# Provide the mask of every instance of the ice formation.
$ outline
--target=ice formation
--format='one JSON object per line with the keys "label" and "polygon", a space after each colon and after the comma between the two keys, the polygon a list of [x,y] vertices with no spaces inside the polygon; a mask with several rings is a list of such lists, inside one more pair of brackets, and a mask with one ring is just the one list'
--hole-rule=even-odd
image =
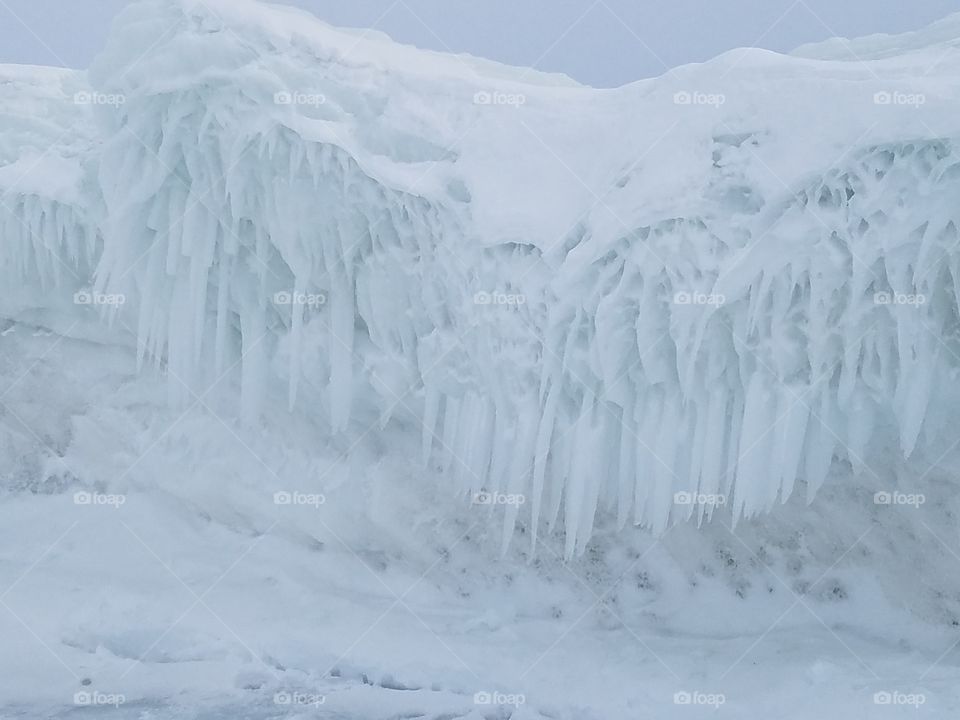
{"label": "ice formation", "polygon": [[110,320],[136,340],[141,357],[164,362],[174,403],[186,403],[234,368],[242,374],[239,414],[256,424],[265,395],[285,391],[290,405],[319,402],[333,433],[359,433],[394,419],[423,429],[411,447],[463,489],[523,495],[525,504],[505,504],[504,544],[522,521],[535,544],[537,532],[562,527],[568,555],[583,551],[599,517],[661,530],[696,514],[700,522],[721,506],[737,521],[783,502],[802,484],[811,500],[836,459],[862,471],[869,443],[898,443],[903,455],[949,431],[955,416],[937,389],[956,378],[960,261],[956,194],[960,188],[958,60],[947,51],[960,33],[956,17],[900,45],[874,39],[869,59],[836,59],[832,44],[788,56],[746,49],[609,92],[582,87],[565,78],[404,47],[376,34],[337,31],[300,12],[237,0],[143,0],[126,9],[90,75],[49,70],[1,68],[0,84],[13,141],[0,144],[2,263],[10,292],[3,312],[68,312],[78,289],[126,298]]}
{"label": "ice formation", "polygon": [[96,191],[90,182],[94,130],[86,93],[90,92],[80,73],[60,69],[17,66],[0,66],[0,101],[2,105],[3,132],[0,136],[0,229],[4,246],[0,258],[0,273],[8,290],[0,300],[6,314],[51,305],[49,294],[59,292],[69,303],[79,278],[89,278],[101,253],[99,225],[95,215]]}

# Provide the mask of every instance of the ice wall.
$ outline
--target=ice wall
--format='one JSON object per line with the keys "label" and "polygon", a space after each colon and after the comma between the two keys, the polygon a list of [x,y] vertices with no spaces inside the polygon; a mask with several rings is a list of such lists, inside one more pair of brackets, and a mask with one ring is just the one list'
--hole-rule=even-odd
{"label": "ice wall", "polygon": [[[941,387],[957,375],[957,301],[958,61],[942,54],[942,25],[928,54],[912,36],[908,52],[863,63],[815,60],[744,49],[614,91],[595,91],[559,77],[395,45],[383,36],[335,30],[299,12],[242,1],[144,0],[126,9],[89,77],[95,113],[59,97],[58,115],[79,121],[67,151],[54,139],[48,176],[64,180],[7,192],[2,258],[18,287],[60,287],[60,303],[76,286],[60,284],[56,268],[64,260],[82,276],[96,263],[94,291],[127,299],[112,320],[135,335],[141,357],[164,361],[173,403],[188,403],[230,372],[241,373],[240,414],[255,424],[264,405],[283,393],[288,406],[329,416],[330,432],[355,437],[394,418],[420,430],[411,448],[450,477],[451,486],[526,499],[491,508],[504,516],[504,545],[522,522],[535,544],[538,531],[563,528],[568,555],[583,551],[597,521],[633,522],[661,531],[673,522],[722,510],[736,520],[768,509],[803,486],[812,500],[835,460],[864,472],[871,443],[897,443],[904,457],[948,434],[953,415]],[[22,146],[0,169],[0,181],[29,159]],[[28,104],[18,127],[42,126]],[[62,75],[56,82],[84,84],[83,75]]]}

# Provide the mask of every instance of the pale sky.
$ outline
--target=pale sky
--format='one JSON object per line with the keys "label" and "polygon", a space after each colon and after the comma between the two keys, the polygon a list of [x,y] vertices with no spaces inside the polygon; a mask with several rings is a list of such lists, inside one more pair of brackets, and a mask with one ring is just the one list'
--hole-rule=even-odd
{"label": "pale sky", "polygon": [[[304,7],[333,25],[378,28],[400,41],[432,49],[471,53],[512,64],[568,74],[583,83],[608,87],[664,73],[666,68],[689,62],[702,61],[735,47],[754,46],[780,51],[833,36],[851,37],[878,32],[894,33],[917,29],[960,8],[957,0],[688,0],[286,0],[286,4]],[[0,0],[0,62],[86,67],[103,43],[112,17],[130,0]]]}

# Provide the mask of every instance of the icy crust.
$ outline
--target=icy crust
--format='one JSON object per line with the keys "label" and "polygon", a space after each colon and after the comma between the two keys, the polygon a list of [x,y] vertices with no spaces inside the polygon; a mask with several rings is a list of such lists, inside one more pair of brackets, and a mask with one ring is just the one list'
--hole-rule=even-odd
{"label": "icy crust", "polygon": [[[567,555],[583,551],[597,521],[633,522],[656,530],[721,509],[737,521],[783,502],[802,484],[812,499],[837,458],[862,471],[870,443],[898,444],[904,456],[948,433],[953,415],[934,391],[956,375],[958,152],[956,60],[920,53],[866,64],[830,63],[744,50],[615,91],[592,91],[557,78],[393,45],[382,37],[337,31],[298,13],[246,3],[147,0],[127,8],[90,77],[95,92],[125,101],[95,114],[97,146],[61,160],[75,163],[42,204],[22,202],[30,233],[4,226],[4,253],[28,285],[63,259],[97,256],[97,291],[127,298],[115,320],[137,336],[140,357],[165,361],[173,402],[192,403],[215,381],[235,371],[241,375],[240,414],[255,424],[267,394],[281,393],[328,416],[330,432],[353,437],[391,421],[417,429],[423,461],[442,467],[453,486],[526,499],[490,507],[504,516],[504,547],[520,522],[535,545],[538,531],[563,529]],[[28,255],[22,237],[51,251]]]}

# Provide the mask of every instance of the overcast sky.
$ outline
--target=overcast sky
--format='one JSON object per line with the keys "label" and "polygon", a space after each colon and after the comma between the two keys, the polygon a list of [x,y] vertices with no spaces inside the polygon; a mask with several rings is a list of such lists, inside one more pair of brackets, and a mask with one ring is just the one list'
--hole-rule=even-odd
{"label": "overcast sky", "polygon": [[[686,0],[287,0],[287,4],[304,7],[334,25],[378,28],[398,40],[423,47],[469,53],[542,70],[564,72],[584,83],[599,86],[613,86],[662,73],[667,67],[704,60],[735,47],[756,46],[784,52],[800,44],[837,35],[849,37],[878,32],[894,33],[915,29],[960,9],[957,0]],[[62,65],[85,68],[103,43],[112,17],[130,0],[0,0],[0,62]]]}

